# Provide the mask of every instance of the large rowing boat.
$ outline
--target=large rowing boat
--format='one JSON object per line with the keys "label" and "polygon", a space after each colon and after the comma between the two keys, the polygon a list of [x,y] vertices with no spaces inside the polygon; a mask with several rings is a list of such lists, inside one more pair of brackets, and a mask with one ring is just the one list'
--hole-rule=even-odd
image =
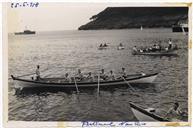
{"label": "large rowing boat", "polygon": [[42,79],[38,81],[30,79],[27,79],[16,77],[12,75],[11,76],[17,86],[24,88],[25,87],[57,87],[72,88],[76,88],[76,84],[78,87],[79,88],[85,88],[98,87],[99,83],[100,84],[100,87],[108,87],[124,85],[133,84],[148,84],[153,83],[158,74],[159,73],[154,73],[152,74],[144,74],[128,75],[128,77],[126,78],[121,78],[114,80],[108,80],[106,81],[102,80],[99,82],[97,80],[93,82],[85,81],[78,81],[66,82],[65,83],[64,78],[42,78]]}
{"label": "large rowing boat", "polygon": [[169,120],[164,118],[160,116],[155,114],[156,113],[150,112],[147,110],[138,106],[133,103],[130,102],[129,105],[130,103],[130,107],[133,113],[138,120],[139,121],[143,121],[158,122],[168,122]]}
{"label": "large rowing boat", "polygon": [[142,55],[155,56],[178,56],[177,53],[173,52],[174,51],[169,52],[163,51],[165,52],[132,52],[133,55]]}

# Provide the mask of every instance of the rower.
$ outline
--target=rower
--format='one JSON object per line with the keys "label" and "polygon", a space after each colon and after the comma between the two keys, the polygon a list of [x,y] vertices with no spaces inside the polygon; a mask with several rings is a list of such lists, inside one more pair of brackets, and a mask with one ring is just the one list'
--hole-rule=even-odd
{"label": "rower", "polygon": [[179,103],[177,102],[176,101],[173,105],[168,111],[165,116],[166,118],[171,119],[176,119],[180,117],[181,115],[182,117],[184,113],[180,110]]}
{"label": "rower", "polygon": [[168,44],[168,50],[171,50],[172,48],[172,44],[171,37],[168,42],[169,46]]}
{"label": "rower", "polygon": [[86,78],[89,82],[93,82],[94,81],[92,76],[91,72],[89,72],[87,77]]}
{"label": "rower", "polygon": [[36,74],[36,79],[38,82],[41,78],[40,77],[40,70],[39,72],[40,66],[38,64],[37,67],[35,74]]}
{"label": "rower", "polygon": [[104,69],[101,69],[100,77],[102,80],[106,80],[107,79],[107,75],[104,73]]}
{"label": "rower", "polygon": [[69,82],[70,84],[71,80],[69,77],[69,74],[67,72],[65,75],[64,81],[65,79],[65,82]]}
{"label": "rower", "polygon": [[106,42],[103,46],[103,47],[107,47],[107,46]]}
{"label": "rower", "polygon": [[111,70],[110,69],[110,73],[108,77],[109,80],[115,80],[115,76],[113,71]]}
{"label": "rower", "polygon": [[138,51],[135,45],[133,48],[134,53],[135,52],[137,52]]}
{"label": "rower", "polygon": [[126,78],[127,76],[125,69],[126,68],[122,68],[121,75],[122,77]]}
{"label": "rower", "polygon": [[99,47],[103,47],[103,45],[101,43]]}
{"label": "rower", "polygon": [[123,47],[123,44],[121,43],[118,45],[121,47]]}
{"label": "rower", "polygon": [[77,79],[81,81],[82,79],[83,81],[84,77],[80,69],[78,69],[78,74],[76,76]]}

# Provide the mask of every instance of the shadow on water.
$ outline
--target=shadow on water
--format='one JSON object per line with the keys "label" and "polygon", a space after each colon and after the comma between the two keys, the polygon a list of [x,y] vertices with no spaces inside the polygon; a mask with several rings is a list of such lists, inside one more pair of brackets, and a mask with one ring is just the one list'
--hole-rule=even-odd
{"label": "shadow on water", "polygon": [[[18,89],[20,88],[15,89],[15,95],[17,96],[21,96],[38,95],[49,95],[49,93],[54,93],[63,92],[69,95],[77,93],[76,88],[72,88],[68,89],[60,87],[37,87],[35,88],[26,88]],[[133,92],[131,91],[142,92],[156,92],[156,84],[132,84],[132,88],[135,90],[133,90],[128,86],[124,85],[126,86],[114,87],[110,87],[112,88],[106,87],[100,88],[100,91],[106,91],[111,93],[112,94],[117,91],[128,91]],[[97,88],[79,88],[79,93],[84,93],[91,94],[91,95],[96,93],[97,92]]]}

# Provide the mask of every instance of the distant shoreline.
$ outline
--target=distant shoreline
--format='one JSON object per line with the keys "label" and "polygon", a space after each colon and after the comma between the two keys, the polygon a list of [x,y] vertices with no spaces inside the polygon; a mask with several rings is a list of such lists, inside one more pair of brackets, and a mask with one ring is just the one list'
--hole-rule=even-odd
{"label": "distant shoreline", "polygon": [[78,30],[90,30],[107,29],[111,30],[112,29],[124,29],[139,28],[143,27],[144,28],[172,28],[173,25],[177,25],[180,23],[188,23],[188,7],[107,7],[106,9],[95,15],[90,18],[90,22],[86,23],[86,24],[79,27]]}

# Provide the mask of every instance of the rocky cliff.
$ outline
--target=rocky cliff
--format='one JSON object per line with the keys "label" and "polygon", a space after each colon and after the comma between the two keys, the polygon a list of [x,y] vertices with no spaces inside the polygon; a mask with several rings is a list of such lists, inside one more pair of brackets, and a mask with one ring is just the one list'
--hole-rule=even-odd
{"label": "rocky cliff", "polygon": [[90,20],[92,20],[88,23],[79,27],[78,29],[81,30],[87,30],[106,29],[118,29],[135,28],[139,28],[143,25],[143,28],[149,28],[166,27],[170,27],[175,24],[182,21],[183,22],[187,22],[188,20],[188,8],[186,7],[108,7],[103,11],[98,14],[91,17]]}

